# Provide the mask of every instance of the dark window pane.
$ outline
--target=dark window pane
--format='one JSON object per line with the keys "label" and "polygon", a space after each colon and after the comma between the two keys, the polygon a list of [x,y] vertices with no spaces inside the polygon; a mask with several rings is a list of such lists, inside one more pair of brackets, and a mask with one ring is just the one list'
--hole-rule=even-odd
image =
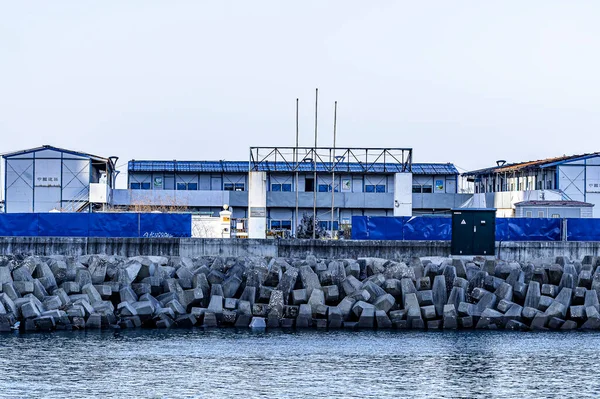
{"label": "dark window pane", "polygon": [[233,191],[234,189],[234,184],[232,183],[224,183],[223,188],[224,186],[224,190],[229,191]]}
{"label": "dark window pane", "polygon": [[333,224],[334,228],[333,226],[334,230],[338,230],[339,226],[338,222],[336,221],[334,221]]}
{"label": "dark window pane", "polygon": [[318,191],[321,192],[328,192],[329,185],[325,184],[319,184],[318,187]]}
{"label": "dark window pane", "polygon": [[279,229],[281,226],[281,221],[279,220],[272,220],[271,223],[271,229]]}
{"label": "dark window pane", "polygon": [[424,185],[423,188],[423,193],[432,193],[432,186],[430,185]]}
{"label": "dark window pane", "polygon": [[375,186],[373,185],[365,185],[365,192],[371,193],[375,192]]}
{"label": "dark window pane", "polygon": [[376,192],[379,193],[385,193],[385,185],[376,185]]}
{"label": "dark window pane", "polygon": [[284,229],[290,229],[291,231],[291,220],[282,220],[281,223],[281,227]]}
{"label": "dark window pane", "polygon": [[188,183],[187,185],[187,189],[190,190],[197,190],[198,188],[198,184],[196,183]]}
{"label": "dark window pane", "polygon": [[292,185],[290,184],[282,184],[282,191],[291,192],[292,189]]}
{"label": "dark window pane", "polygon": [[271,189],[271,191],[277,191],[277,192],[281,191],[281,184],[272,184]]}
{"label": "dark window pane", "polygon": [[419,185],[413,185],[412,188],[412,192],[415,193],[419,193],[423,192],[421,190],[421,186]]}
{"label": "dark window pane", "polygon": [[130,183],[130,188],[133,189],[140,189],[141,187],[140,183]]}
{"label": "dark window pane", "polygon": [[245,184],[243,183],[236,183],[235,186],[235,191],[245,191]]}
{"label": "dark window pane", "polygon": [[144,182],[142,183],[141,184],[141,189],[148,190],[152,187],[151,186],[150,182]]}
{"label": "dark window pane", "polygon": [[178,183],[176,184],[177,190],[186,190],[186,183]]}
{"label": "dark window pane", "polygon": [[306,192],[310,192],[314,191],[314,179],[312,178],[306,178],[305,181],[305,190]]}

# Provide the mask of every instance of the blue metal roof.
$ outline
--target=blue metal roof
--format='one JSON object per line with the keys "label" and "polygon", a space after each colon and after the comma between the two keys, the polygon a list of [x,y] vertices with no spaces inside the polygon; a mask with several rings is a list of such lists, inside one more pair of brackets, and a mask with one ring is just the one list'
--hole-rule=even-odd
{"label": "blue metal roof", "polygon": [[[247,173],[250,165],[248,161],[175,161],[131,160],[128,164],[128,172],[170,172],[193,173]],[[336,165],[336,172],[357,173],[394,173],[402,171],[402,165],[389,163],[377,163],[366,166],[358,163],[342,162]],[[429,175],[459,175],[458,171],[453,164],[412,163],[412,174]],[[263,162],[257,165],[260,171],[281,172],[293,172],[293,164],[282,162]],[[300,164],[299,172],[313,172],[313,163]],[[317,172],[329,172],[330,163],[317,163]]]}

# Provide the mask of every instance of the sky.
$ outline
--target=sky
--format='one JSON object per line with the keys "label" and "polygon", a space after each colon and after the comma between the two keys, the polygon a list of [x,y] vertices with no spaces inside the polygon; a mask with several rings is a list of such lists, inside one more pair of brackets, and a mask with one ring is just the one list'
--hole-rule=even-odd
{"label": "sky", "polygon": [[414,162],[453,162],[461,172],[494,165],[499,158],[512,162],[599,151],[600,105],[600,2],[594,1],[350,1],[176,1],[85,1],[0,1],[0,154],[47,144],[119,159],[121,186],[125,185],[126,163],[129,159],[248,160],[249,146],[293,146],[295,141],[295,106],[299,97],[300,145],[314,145],[315,88],[319,89],[319,146],[332,146],[333,103],[338,100],[337,141],[338,147],[411,147]]}

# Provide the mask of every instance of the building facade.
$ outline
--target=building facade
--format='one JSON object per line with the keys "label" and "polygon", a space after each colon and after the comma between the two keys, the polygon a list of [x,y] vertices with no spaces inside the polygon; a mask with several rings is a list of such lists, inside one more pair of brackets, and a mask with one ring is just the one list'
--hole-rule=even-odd
{"label": "building facade", "polygon": [[519,218],[592,218],[594,205],[589,203],[576,201],[523,201],[515,204],[515,216]]}
{"label": "building facade", "polygon": [[18,213],[64,211],[73,212],[94,210],[96,206],[105,206],[109,201],[110,190],[114,187],[114,164],[113,160],[85,153],[67,150],[50,146],[44,146],[36,148],[4,154],[3,159],[3,186],[4,212],[11,213]]}
{"label": "building facade", "polygon": [[[596,205],[600,205],[600,152],[581,155],[565,156],[541,160],[510,164],[503,164],[499,161],[497,166],[465,173],[468,179],[474,183],[475,194],[470,202],[470,206],[496,208],[500,217],[508,217],[515,216],[515,203],[525,201],[573,201],[586,202]],[[598,206],[594,206],[593,217],[600,217]]]}
{"label": "building facade", "polygon": [[[265,174],[267,230],[294,230],[302,214],[312,215],[315,202],[317,216],[323,229],[331,229],[331,205],[334,200],[333,230],[337,230],[343,224],[349,224],[353,215],[368,216],[393,216],[395,205],[394,194],[397,189],[396,171],[384,169],[383,164],[375,164],[367,171],[361,170],[358,164],[351,164],[349,168],[357,171],[340,170],[333,175],[325,170],[325,165],[317,165],[316,180],[314,171],[299,171],[296,180],[296,173],[282,164],[262,170]],[[128,166],[128,190],[114,190],[113,205],[130,208],[148,206],[167,209],[172,206],[180,206],[194,212],[218,214],[224,203],[229,205],[234,219],[245,219],[249,217],[249,161],[151,161],[131,160]],[[458,170],[451,164],[412,164],[410,183],[405,189],[411,199],[411,214],[444,213],[461,204],[471,196],[457,193]]]}

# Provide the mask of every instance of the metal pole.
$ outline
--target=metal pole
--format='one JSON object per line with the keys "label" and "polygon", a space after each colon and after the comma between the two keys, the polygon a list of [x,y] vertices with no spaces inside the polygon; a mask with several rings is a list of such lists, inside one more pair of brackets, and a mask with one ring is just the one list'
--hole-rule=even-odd
{"label": "metal pole", "polygon": [[334,237],[334,211],[335,189],[335,163],[336,159],[335,155],[336,143],[336,135],[337,113],[337,101],[335,101],[334,106],[334,115],[333,136],[333,140],[332,175],[331,194],[332,192],[331,203],[331,239],[335,238]]}
{"label": "metal pole", "polygon": [[296,136],[294,156],[294,166],[296,170],[295,175],[295,222],[294,235],[297,235],[297,231],[299,223],[299,190],[298,183],[299,185],[298,164],[298,156],[299,134],[299,100],[297,97],[296,102]]}
{"label": "metal pole", "polygon": [[313,177],[313,231],[312,238],[315,239],[316,237],[316,228],[317,224],[316,217],[316,208],[317,186],[317,167],[316,163],[317,149],[317,140],[318,134],[317,136],[318,128],[317,130],[318,112],[318,88],[316,88],[315,105],[315,140],[313,154],[313,168],[314,172]]}

